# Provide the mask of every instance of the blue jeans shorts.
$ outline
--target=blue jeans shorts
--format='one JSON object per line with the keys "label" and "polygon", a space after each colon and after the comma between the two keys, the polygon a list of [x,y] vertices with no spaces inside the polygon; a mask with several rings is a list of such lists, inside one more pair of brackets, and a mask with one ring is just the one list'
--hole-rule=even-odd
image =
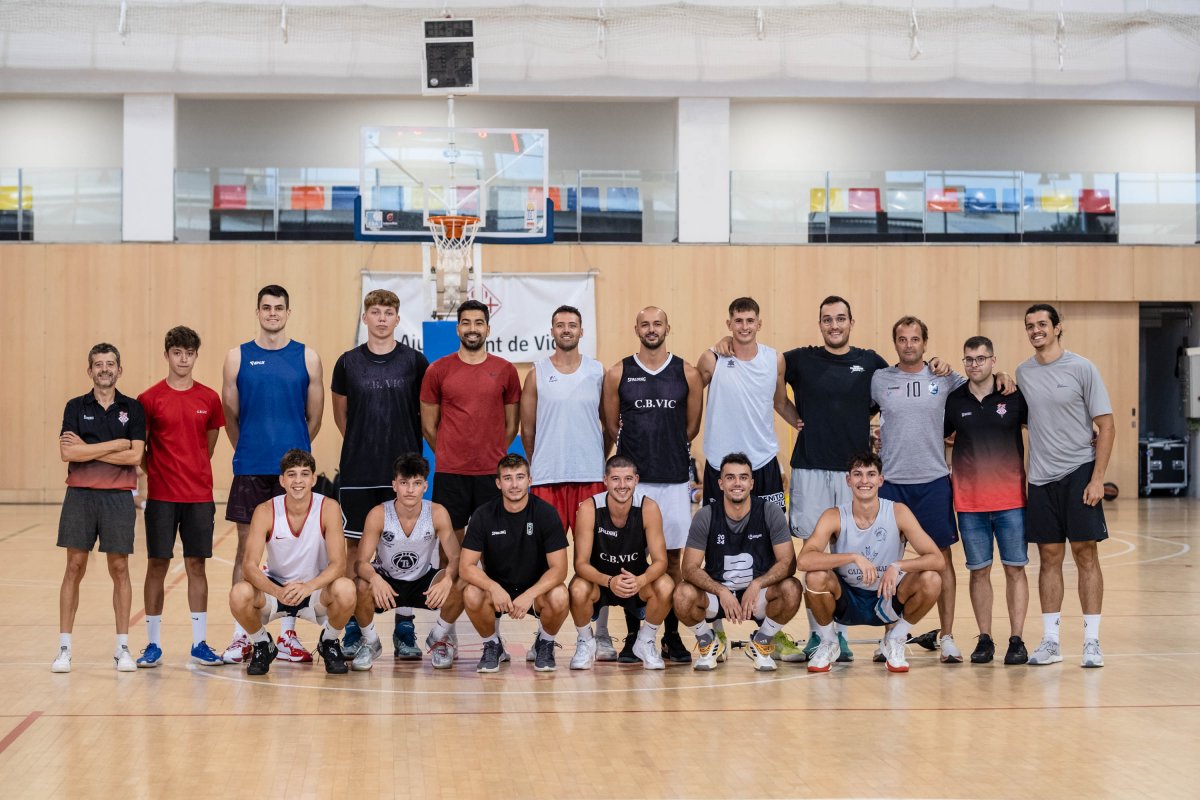
{"label": "blue jeans shorts", "polygon": [[998,547],[1001,563],[1006,566],[1024,566],[1028,563],[1027,546],[1025,534],[1025,508],[1017,508],[1003,511],[985,512],[961,512],[957,514],[959,531],[966,557],[966,565],[969,570],[981,569],[990,565],[993,559],[993,540]]}

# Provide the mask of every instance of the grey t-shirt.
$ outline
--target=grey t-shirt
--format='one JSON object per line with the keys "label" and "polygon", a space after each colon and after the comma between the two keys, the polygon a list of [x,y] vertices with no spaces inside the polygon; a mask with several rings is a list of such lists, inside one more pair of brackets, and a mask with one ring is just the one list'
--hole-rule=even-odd
{"label": "grey t-shirt", "polygon": [[[791,530],[785,513],[775,503],[765,502],[764,513],[772,546],[791,542]],[[704,506],[692,517],[686,547],[699,550],[706,550],[712,511],[716,504]],[[726,523],[733,533],[740,533],[749,521],[750,513],[735,521],[726,516]]]}
{"label": "grey t-shirt", "polygon": [[967,381],[964,377],[954,372],[944,377],[936,377],[926,364],[920,372],[910,373],[893,366],[876,371],[872,377],[871,392],[872,402],[879,407],[881,415],[881,456],[885,480],[894,484],[915,484],[926,483],[948,475],[943,434],[945,405],[949,393]]}
{"label": "grey t-shirt", "polygon": [[1095,449],[1093,443],[1093,418],[1113,413],[1108,393],[1097,368],[1089,360],[1070,351],[1064,351],[1061,357],[1043,366],[1033,356],[1018,366],[1016,377],[1028,407],[1029,459],[1028,482],[1035,485],[1042,485],[1057,481],[1081,466],[1095,460]]}

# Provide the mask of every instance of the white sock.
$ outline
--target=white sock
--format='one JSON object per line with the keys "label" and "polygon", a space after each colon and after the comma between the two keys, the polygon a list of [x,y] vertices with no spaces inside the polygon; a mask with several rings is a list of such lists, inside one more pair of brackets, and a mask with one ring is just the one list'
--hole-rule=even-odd
{"label": "white sock", "polygon": [[902,617],[887,634],[886,639],[894,641],[906,642],[913,624]]}
{"label": "white sock", "polygon": [[294,632],[296,627],[296,618],[292,616],[287,616],[282,619],[281,624],[281,636],[286,637],[289,632]]}
{"label": "white sock", "polygon": [[437,641],[448,638],[453,629],[453,623],[447,622],[439,615],[435,621],[433,629],[433,639]]}
{"label": "white sock", "polygon": [[1058,643],[1060,639],[1061,612],[1056,612],[1052,613],[1042,613],[1044,634],[1042,638]]}
{"label": "white sock", "polygon": [[836,631],[833,623],[826,625],[817,624],[815,631],[822,643],[831,642],[836,642]]}
{"label": "white sock", "polygon": [[160,644],[161,622],[161,615],[152,616],[146,615],[148,642],[154,644]]}
{"label": "white sock", "polygon": [[578,638],[581,641],[591,641],[594,637],[590,624],[583,626],[577,626]]}
{"label": "white sock", "polygon": [[60,633],[60,647],[66,647],[69,651],[72,646],[72,633]]}
{"label": "white sock", "polygon": [[244,628],[239,623],[235,621],[233,636],[232,638],[235,639],[248,635]]}
{"label": "white sock", "polygon": [[608,630],[609,606],[602,606],[597,613],[595,636],[609,636]]}
{"label": "white sock", "polygon": [[845,637],[848,629],[847,626],[836,622],[835,626],[836,634],[840,635]]}
{"label": "white sock", "polygon": [[331,623],[327,622],[322,628],[322,633],[319,639],[331,639],[340,640],[344,634],[344,629],[336,629],[332,627]]}
{"label": "white sock", "polygon": [[249,635],[249,640],[253,643],[269,642],[271,639],[270,635],[264,627],[260,627],[259,630]]}
{"label": "white sock", "polygon": [[207,612],[191,612],[191,620],[193,639],[193,645],[197,645],[206,639]]}
{"label": "white sock", "polygon": [[764,619],[757,632],[760,637],[760,641],[768,641],[773,638],[775,634],[779,632],[782,628],[781,624],[774,621],[768,617]]}
{"label": "white sock", "polygon": [[690,627],[697,639],[701,639],[706,638],[712,635],[712,629],[710,625],[706,620],[702,620],[701,622]]}
{"label": "white sock", "polygon": [[1084,624],[1085,640],[1099,640],[1100,624],[1101,618],[1101,614],[1084,614],[1083,617]]}
{"label": "white sock", "polygon": [[806,607],[806,615],[808,620],[810,635],[815,634],[819,634],[819,626],[811,609]]}
{"label": "white sock", "polygon": [[397,617],[404,617],[412,619],[415,615],[414,609],[411,607],[396,607],[396,613]]}
{"label": "white sock", "polygon": [[555,635],[547,632],[539,626],[538,639],[544,641],[555,641]]}
{"label": "white sock", "polygon": [[116,634],[116,653],[120,654],[121,650],[128,647],[128,634]]}
{"label": "white sock", "polygon": [[485,637],[481,640],[484,642],[499,642],[499,638],[498,631],[494,631],[492,635]]}
{"label": "white sock", "polygon": [[637,641],[652,643],[655,641],[660,626],[647,622],[643,622],[639,629],[637,636]]}
{"label": "white sock", "polygon": [[374,621],[365,626],[359,626],[363,636],[367,642],[372,644],[379,641],[378,633],[375,628]]}

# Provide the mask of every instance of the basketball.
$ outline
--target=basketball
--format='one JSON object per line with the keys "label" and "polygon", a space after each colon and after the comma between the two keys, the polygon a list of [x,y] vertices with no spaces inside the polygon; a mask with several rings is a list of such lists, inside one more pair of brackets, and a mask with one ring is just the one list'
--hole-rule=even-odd
{"label": "basketball", "polygon": [[1114,482],[1104,482],[1104,500],[1109,501],[1117,499],[1119,495],[1119,488]]}

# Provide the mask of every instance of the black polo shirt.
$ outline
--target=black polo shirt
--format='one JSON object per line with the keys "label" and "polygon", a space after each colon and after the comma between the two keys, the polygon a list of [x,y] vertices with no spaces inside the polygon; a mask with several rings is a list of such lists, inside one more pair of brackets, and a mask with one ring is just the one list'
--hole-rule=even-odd
{"label": "black polo shirt", "polygon": [[542,577],[549,567],[547,553],[566,549],[568,543],[559,517],[553,506],[531,494],[524,509],[514,514],[505,510],[502,496],[483,504],[473,512],[468,523],[462,545],[463,549],[480,552],[484,570],[488,577],[499,584],[513,597],[529,589]]}
{"label": "black polo shirt", "polygon": [[963,512],[985,512],[1023,508],[1025,504],[1025,475],[1022,427],[1027,421],[1027,407],[1020,390],[1006,396],[995,389],[981,401],[971,394],[969,382],[948,394],[944,417],[945,436],[956,434],[951,461],[955,511]]}
{"label": "black polo shirt", "polygon": [[[138,401],[117,391],[112,404],[106,410],[97,402],[93,391],[68,401],[65,407],[61,432],[74,432],[88,445],[122,439],[146,441],[146,425],[144,409]],[[137,484],[136,467],[115,465],[94,460],[85,462],[72,462],[68,464],[67,486],[79,488],[135,490]]]}

